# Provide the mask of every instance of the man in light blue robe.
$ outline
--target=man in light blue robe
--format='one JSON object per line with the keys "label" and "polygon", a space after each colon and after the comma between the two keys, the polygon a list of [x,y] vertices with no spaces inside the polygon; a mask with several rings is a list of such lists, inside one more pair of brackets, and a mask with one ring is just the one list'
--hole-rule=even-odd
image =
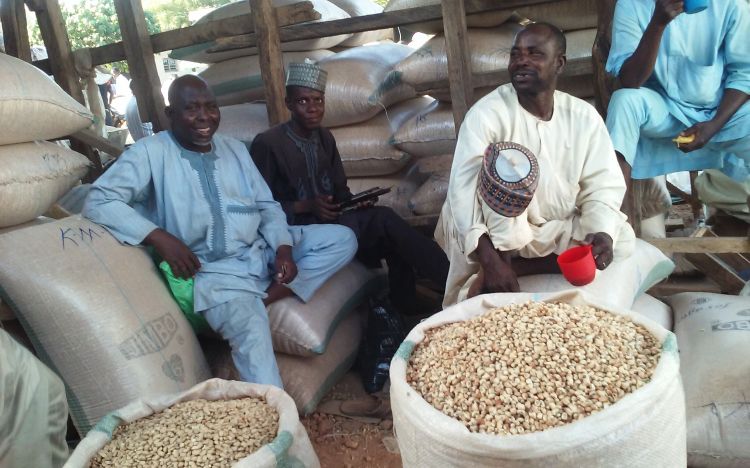
{"label": "man in light blue robe", "polygon": [[151,245],[170,266],[177,277],[194,277],[194,307],[204,316],[211,327],[230,342],[234,362],[243,380],[282,386],[273,351],[265,305],[293,293],[306,302],[326,280],[353,258],[357,248],[356,239],[349,228],[333,225],[288,227],[284,213],[256,168],[245,146],[237,140],[214,134],[219,125],[220,113],[214,97],[203,80],[190,74],[174,80],[169,92],[170,106],[166,108],[172,129],[140,140],[121,156],[115,164],[93,184],[83,211],[84,216],[104,226],[122,243]]}
{"label": "man in light blue robe", "polygon": [[[683,13],[683,2],[679,0],[618,0],[615,10],[612,35],[612,45],[606,66],[607,71],[618,76],[624,88],[615,92],[610,102],[606,122],[616,151],[628,164],[622,164],[627,179],[641,179],[678,171],[716,169],[741,182],[750,176],[750,104],[747,97],[750,92],[750,7],[745,0],[709,0],[707,9],[693,14]],[[693,142],[676,144],[672,141],[679,135],[695,138]]]}

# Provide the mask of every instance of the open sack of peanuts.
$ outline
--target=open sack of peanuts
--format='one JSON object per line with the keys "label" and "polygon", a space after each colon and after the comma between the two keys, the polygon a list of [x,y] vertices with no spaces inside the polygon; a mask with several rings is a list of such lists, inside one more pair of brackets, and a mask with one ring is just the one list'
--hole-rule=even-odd
{"label": "open sack of peanuts", "polygon": [[655,322],[631,312],[599,304],[592,297],[578,291],[545,294],[539,293],[495,294],[479,296],[450,307],[419,324],[409,334],[391,363],[391,401],[395,430],[404,466],[468,467],[473,466],[531,467],[686,466],[685,402],[680,373],[676,337]]}
{"label": "open sack of peanuts", "polygon": [[277,387],[211,378],[182,393],[137,401],[104,417],[84,438],[63,468],[117,468],[159,466],[180,467],[226,467],[249,468],[287,466],[316,468],[320,466],[306,432],[299,420],[296,407],[290,396]]}

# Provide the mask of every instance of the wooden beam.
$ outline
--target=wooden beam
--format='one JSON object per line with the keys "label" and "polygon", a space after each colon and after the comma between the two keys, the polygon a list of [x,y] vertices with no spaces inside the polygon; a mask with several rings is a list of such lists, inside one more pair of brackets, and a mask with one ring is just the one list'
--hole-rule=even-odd
{"label": "wooden beam", "polygon": [[[215,40],[222,37],[253,33],[252,14],[246,14],[230,18],[212,21],[183,28],[157,33],[151,36],[152,49],[157,53]],[[275,9],[275,13],[279,24],[285,26],[307,21],[312,21],[320,18],[321,14],[315,11],[311,2],[306,0],[295,4],[282,6]],[[100,65],[120,61],[126,59],[125,50],[122,41],[89,49],[93,65]],[[49,64],[47,60],[40,60],[32,63],[44,71],[49,71]]]}
{"label": "wooden beam", "polygon": [[279,30],[271,0],[249,0],[255,29],[258,40],[259,60],[261,75],[264,85],[269,123],[272,127],[289,119],[289,113],[284,103],[285,91],[284,87],[285,81],[284,68],[279,37]]}
{"label": "wooden beam", "polygon": [[115,5],[127,59],[134,86],[133,86],[140,115],[145,117],[143,121],[152,122],[154,133],[170,128],[164,111],[165,107],[164,99],[161,90],[161,85],[154,58],[154,54],[142,6],[141,0],[116,0]]}
{"label": "wooden beam", "polygon": [[[73,55],[63,16],[59,4],[56,0],[26,0],[28,7],[35,13],[42,37],[48,54],[50,67],[56,82],[70,95],[80,103],[86,105],[75,67]],[[93,163],[93,168],[84,179],[85,182],[94,181],[102,172],[102,165],[100,159],[90,146],[75,138],[71,138],[71,148],[87,157]]]}
{"label": "wooden beam", "polygon": [[23,0],[0,0],[0,20],[2,27],[5,52],[11,55],[27,62],[31,62],[31,53],[24,4]]}
{"label": "wooden beam", "polygon": [[750,252],[750,238],[744,237],[695,238],[675,238],[643,239],[661,250],[665,252],[680,253],[745,253]]}
{"label": "wooden beam", "polygon": [[693,253],[685,255],[686,260],[693,264],[697,269],[716,282],[719,286],[723,294],[738,294],[743,288],[746,282],[724,262],[716,256],[711,254]]}
{"label": "wooden beam", "polygon": [[[510,75],[506,69],[488,73],[472,74],[472,83],[475,88],[498,86],[510,82]],[[590,57],[583,57],[568,61],[568,62],[560,77],[576,77],[588,75],[592,74],[592,65]],[[436,81],[424,82],[414,87],[418,94],[430,94],[430,92],[442,91],[449,88],[449,80],[438,80]]]}
{"label": "wooden beam", "polygon": [[[286,42],[310,39],[382,29],[386,29],[429,21],[441,20],[443,18],[441,5],[432,5],[338,20],[282,27],[280,31],[280,42]],[[517,8],[540,4],[553,3],[560,0],[464,0],[464,7],[466,14],[475,14],[500,10],[513,10]],[[244,34],[239,36],[217,39],[217,46],[208,50],[209,53],[256,46],[257,42],[255,34]]]}
{"label": "wooden beam", "polygon": [[472,74],[466,26],[466,14],[463,2],[454,0],[442,0],[442,11],[450,91],[456,135],[473,101],[473,95]]}
{"label": "wooden beam", "polygon": [[109,140],[102,137],[87,128],[72,135],[75,138],[82,142],[99,150],[107,153],[114,157],[119,156],[125,149],[114,144]]}

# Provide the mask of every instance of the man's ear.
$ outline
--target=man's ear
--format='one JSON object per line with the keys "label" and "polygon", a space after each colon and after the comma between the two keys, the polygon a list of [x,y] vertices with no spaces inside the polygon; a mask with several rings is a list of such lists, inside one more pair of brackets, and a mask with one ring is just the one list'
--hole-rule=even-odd
{"label": "man's ear", "polygon": [[292,103],[290,98],[287,94],[284,99],[284,102],[287,109],[291,111],[292,109]]}
{"label": "man's ear", "polygon": [[567,58],[565,54],[560,54],[557,58],[557,69],[556,73],[558,76],[561,75],[564,69],[567,62]]}
{"label": "man's ear", "polygon": [[164,112],[168,119],[171,120],[173,115],[173,108],[172,110],[171,106],[166,106]]}

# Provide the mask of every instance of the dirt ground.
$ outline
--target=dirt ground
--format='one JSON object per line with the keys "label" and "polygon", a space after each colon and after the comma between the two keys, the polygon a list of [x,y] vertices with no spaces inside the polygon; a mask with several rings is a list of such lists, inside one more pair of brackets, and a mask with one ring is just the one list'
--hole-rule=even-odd
{"label": "dirt ground", "polygon": [[400,468],[402,465],[397,443],[393,433],[393,423],[386,391],[374,398],[367,395],[359,382],[359,376],[354,372],[350,372],[326,396],[316,412],[302,419],[304,425],[323,468],[353,468],[357,467],[388,468]]}

